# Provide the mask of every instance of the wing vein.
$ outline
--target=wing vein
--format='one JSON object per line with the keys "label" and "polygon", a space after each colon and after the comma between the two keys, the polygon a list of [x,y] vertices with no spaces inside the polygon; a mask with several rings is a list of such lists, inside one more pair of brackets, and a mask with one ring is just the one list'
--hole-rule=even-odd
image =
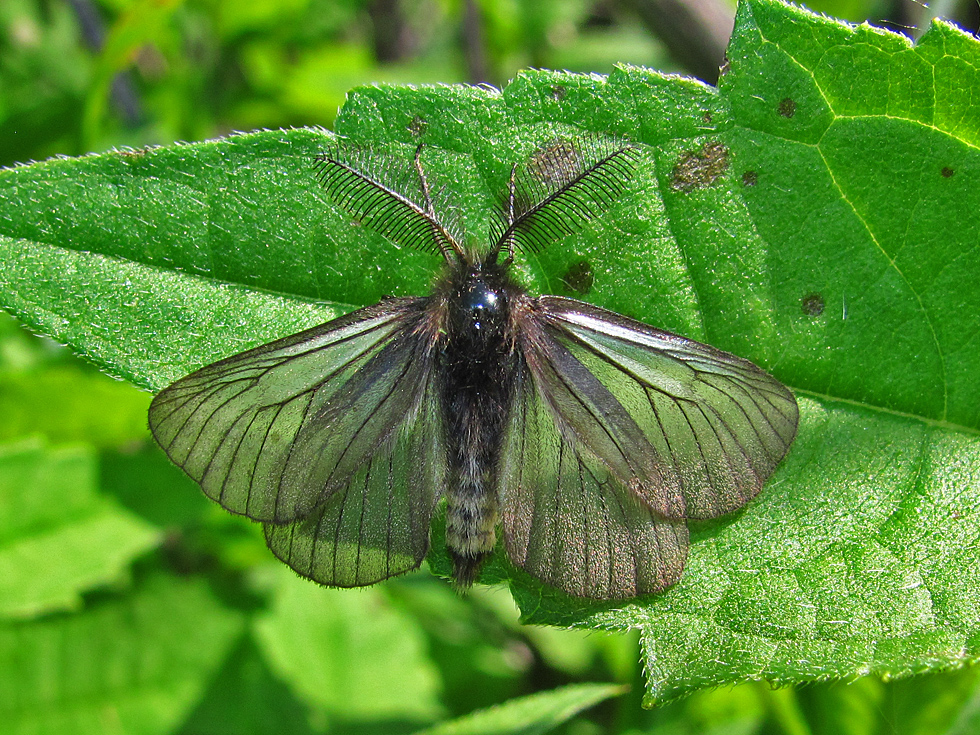
{"label": "wing vein", "polygon": [[[281,403],[276,407],[275,414],[271,419],[262,438],[259,450],[255,457],[260,457],[264,453],[267,442],[272,428],[279,417],[286,404]],[[245,514],[248,517],[254,488],[255,474],[254,472],[249,475],[249,483],[246,495]],[[277,486],[281,485],[281,478]],[[282,473],[280,470],[280,477]]]}
{"label": "wing vein", "polygon": [[[187,455],[188,461],[195,452],[198,444],[205,432],[207,425],[216,413],[242,394],[240,392],[230,397],[211,410],[207,417],[201,422],[201,426],[189,447],[187,451]],[[199,405],[198,405],[181,425],[181,429],[175,435],[175,439],[181,433],[188,423],[204,405],[224,387],[230,384],[219,384],[215,389],[206,395]]]}
{"label": "wing vein", "polygon": [[330,475],[327,479],[327,485],[328,487],[338,466],[350,450],[357,438],[365,428],[370,420],[374,418],[391,397],[396,393],[402,382],[412,366],[411,360],[406,360],[399,376],[380,401],[378,401],[354,432],[343,451],[338,458]]}
{"label": "wing vein", "polygon": [[[228,428],[227,432],[206,466],[202,474],[202,479],[208,475],[212,466],[227,438],[232,435],[234,429],[237,424],[250,414],[244,413],[237,417],[233,423]],[[248,424],[239,437],[238,441],[228,466],[234,466],[239,451],[252,425],[259,414],[258,411],[252,413],[249,419]],[[218,494],[217,502],[221,504],[224,497],[228,480],[231,475],[231,471],[227,472],[222,480],[221,488]],[[246,511],[249,503],[246,500]]]}
{"label": "wing vein", "polygon": [[[605,421],[580,397],[579,393],[565,377],[563,371],[558,369],[550,356],[546,356],[551,369],[560,382],[579,405],[592,417],[596,424],[615,446],[628,466],[632,469],[632,465],[629,458],[629,454],[624,449],[618,437],[608,429]],[[580,361],[569,352],[569,357],[581,365]],[[618,399],[612,396],[616,403],[620,405]],[[587,368],[583,365],[583,369],[590,373]]]}

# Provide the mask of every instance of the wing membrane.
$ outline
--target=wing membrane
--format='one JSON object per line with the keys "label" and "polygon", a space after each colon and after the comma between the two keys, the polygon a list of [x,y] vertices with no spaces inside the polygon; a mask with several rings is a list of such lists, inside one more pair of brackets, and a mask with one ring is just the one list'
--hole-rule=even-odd
{"label": "wing membrane", "polygon": [[172,460],[200,484],[207,495],[231,511],[262,521],[286,522],[305,516],[329,494],[345,484],[349,476],[410,414],[427,379],[428,361],[417,354],[426,347],[416,327],[424,315],[425,299],[397,299],[362,309],[326,324],[231,357],[192,373],[159,393],[151,405],[149,417],[151,431]]}
{"label": "wing membrane", "polygon": [[442,494],[445,481],[445,452],[440,412],[431,388],[426,387],[417,411],[408,417],[399,431],[392,435],[348,478],[350,483],[337,491],[305,519],[286,525],[266,524],[265,531],[267,544],[275,555],[303,576],[323,584],[344,587],[363,586],[415,569],[421,564],[429,547],[429,532],[434,504]]}
{"label": "wing membrane", "polygon": [[625,599],[660,591],[676,583],[683,571],[688,545],[688,534],[685,522],[659,517],[571,434],[562,430],[552,408],[526,371],[519,383],[506,437],[499,480],[505,545],[511,561],[535,577],[574,596],[596,599]]}
{"label": "wing membrane", "polygon": [[[786,453],[795,436],[799,413],[793,394],[777,380],[747,360],[572,299],[545,296],[537,301],[545,322],[543,346],[532,347],[538,359],[551,365],[553,374],[571,386],[570,391],[581,403],[605,391],[616,405],[601,414],[603,430],[617,442],[618,453],[594,439],[596,423],[576,414],[557,401],[552,408],[584,444],[658,513],[674,518],[708,518],[731,512],[756,495]],[[567,352],[563,365],[548,353],[549,340],[557,341]],[[554,380],[547,370],[536,370],[535,377],[544,382],[545,393],[554,390]],[[585,381],[570,379],[576,372],[591,375],[592,387]],[[623,470],[622,455],[632,459],[628,472]]]}

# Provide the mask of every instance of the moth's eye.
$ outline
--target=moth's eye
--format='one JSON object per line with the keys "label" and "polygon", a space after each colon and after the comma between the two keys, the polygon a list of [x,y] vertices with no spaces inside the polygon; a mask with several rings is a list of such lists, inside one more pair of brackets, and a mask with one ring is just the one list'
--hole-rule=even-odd
{"label": "moth's eye", "polygon": [[472,329],[483,332],[494,325],[503,307],[501,294],[492,289],[482,282],[476,282],[471,285],[465,294],[463,302],[463,307],[469,318],[469,323]]}
{"label": "moth's eye", "polygon": [[496,295],[492,293],[488,293],[488,298],[472,305],[471,312],[471,316],[475,326],[480,329],[481,323],[496,311]]}

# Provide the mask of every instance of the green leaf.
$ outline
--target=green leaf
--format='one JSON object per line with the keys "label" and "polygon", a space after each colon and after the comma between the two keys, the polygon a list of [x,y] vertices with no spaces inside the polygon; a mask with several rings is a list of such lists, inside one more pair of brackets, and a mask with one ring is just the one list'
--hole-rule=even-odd
{"label": "green leaf", "polygon": [[[756,684],[744,684],[740,686],[700,691],[685,699],[670,703],[650,713],[649,717],[652,722],[644,731],[654,735],[753,735],[760,732],[780,732],[786,735],[794,734],[798,731],[775,711],[777,707],[773,700],[783,692],[792,692],[786,689],[775,690]],[[763,729],[768,723],[770,728]]]}
{"label": "green leaf", "polygon": [[223,607],[202,583],[161,577],[143,585],[128,597],[103,600],[76,614],[50,617],[38,622],[0,624],[0,710],[5,732],[11,735],[135,733],[151,735],[168,733],[183,720],[242,631],[241,615]]}
{"label": "green leaf", "polygon": [[970,697],[961,708],[952,724],[948,730],[948,735],[969,735],[976,732],[980,729],[980,687],[975,687]]}
{"label": "green leaf", "polygon": [[[301,250],[312,238],[313,217],[284,224],[301,211],[291,204],[301,173],[308,178],[317,142],[324,138],[314,130],[251,137],[245,150],[231,151],[244,139],[206,144],[43,163],[9,171],[0,199],[23,198],[36,204],[23,210],[4,210],[0,220],[13,227],[0,233],[0,281],[5,285],[4,305],[38,330],[56,337],[112,374],[156,390],[187,371],[187,355],[233,353],[254,342],[256,324],[265,323],[259,342],[340,315],[337,308],[257,291],[252,288],[318,297],[318,273],[306,267],[314,258]],[[300,248],[273,265],[262,250],[278,243]],[[337,281],[358,269],[341,258],[325,262]],[[249,232],[260,249],[246,258],[236,243]],[[264,194],[245,208],[256,207],[251,220],[241,209],[252,195],[249,183]],[[280,226],[270,213],[284,203]],[[82,218],[62,216],[77,209],[85,212]],[[306,201],[308,215],[323,208]],[[76,177],[91,175],[90,187]],[[289,193],[277,187],[290,180]],[[186,273],[208,274],[208,280]]]}
{"label": "green leaf", "polygon": [[416,735],[536,735],[547,732],[570,720],[582,711],[625,691],[625,687],[607,684],[578,684],[511,700],[500,705],[486,709],[419,731]]}
{"label": "green leaf", "polygon": [[95,587],[123,580],[131,561],[160,542],[160,534],[156,529],[100,494],[97,487],[97,471],[94,451],[83,447],[49,450],[36,441],[0,445],[0,617],[28,617],[52,610],[76,607],[81,601],[80,594]]}
{"label": "green leaf", "polygon": [[[631,191],[608,216],[571,238],[518,265],[530,292],[571,294],[565,276],[587,264],[594,278],[587,300],[750,358],[794,388],[803,409],[798,443],[759,499],[739,514],[694,526],[689,564],[680,585],[662,595],[626,604],[589,604],[563,597],[510,568],[499,553],[484,578],[509,580],[528,623],[641,630],[650,703],[719,684],[756,679],[795,682],[873,674],[897,676],[960,665],[979,656],[980,408],[975,396],[980,359],[977,238],[980,231],[980,111],[971,94],[980,81],[980,43],[939,22],[915,45],[894,33],[844,24],[769,0],[743,2],[719,89],[630,67],[604,78],[537,71],[522,73],[500,93],[487,88],[374,86],[352,91],[336,122],[338,133],[410,156],[420,140],[431,180],[454,187],[469,231],[479,239],[512,163],[555,135],[589,131],[621,135],[641,144],[645,156]],[[424,293],[439,261],[422,253],[400,251],[348,222],[315,186],[311,161],[331,137],[322,130],[259,132],[205,143],[52,161],[0,173],[0,233],[0,304],[120,376],[152,389],[215,359],[300,329],[385,296]]]}
{"label": "green leaf", "polygon": [[311,724],[308,710],[281,681],[275,678],[259,651],[252,636],[246,635],[225,662],[198,705],[179,731],[180,735],[310,735],[323,731]]}
{"label": "green leaf", "polygon": [[390,604],[380,587],[352,591],[321,588],[304,580],[284,568],[276,568],[271,576],[273,599],[270,611],[257,617],[254,626],[256,640],[273,670],[310,706],[323,711],[330,720],[353,723],[373,720],[424,723],[432,720],[442,710],[438,700],[439,683],[436,671],[426,653],[423,633],[416,621]]}
{"label": "green leaf", "polygon": [[40,433],[53,443],[84,441],[100,447],[113,447],[148,439],[146,416],[151,396],[128,385],[99,374],[81,370],[76,366],[60,366],[37,371],[14,373],[0,372],[0,416],[5,417],[0,427],[0,441],[19,438],[29,434]]}
{"label": "green leaf", "polygon": [[[417,621],[427,638],[426,645],[428,657],[438,669],[441,681],[441,699],[447,706],[447,716],[457,716],[506,700],[520,691],[523,676],[531,659],[527,632],[537,630],[549,630],[557,635],[568,632],[573,639],[584,632],[522,626],[518,621],[519,613],[508,590],[502,587],[480,586],[464,597],[442,580],[426,574],[414,574],[388,581],[384,586],[386,595],[393,605]],[[532,639],[531,648],[539,654],[544,647]],[[544,655],[543,659],[551,666],[557,657]],[[573,673],[579,679],[584,671]]]}
{"label": "green leaf", "polygon": [[876,735],[885,731],[897,735],[957,735],[975,732],[977,706],[980,701],[980,667],[965,667],[957,670],[908,678],[891,682],[877,681],[868,677],[849,683],[818,684],[795,692],[813,735]]}
{"label": "green leaf", "polygon": [[[818,684],[810,688],[797,690],[796,695],[809,723],[813,724],[813,735],[876,735],[882,730],[886,685],[883,681],[870,677],[864,677],[852,682],[834,682],[830,684]],[[951,675],[945,672],[936,678],[945,678]],[[889,725],[895,722],[889,717]]]}

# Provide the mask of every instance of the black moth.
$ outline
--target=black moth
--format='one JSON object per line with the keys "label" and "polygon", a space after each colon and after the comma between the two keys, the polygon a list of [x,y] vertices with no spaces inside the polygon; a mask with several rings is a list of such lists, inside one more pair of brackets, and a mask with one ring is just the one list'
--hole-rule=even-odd
{"label": "black moth", "polygon": [[471,585],[494,548],[499,525],[509,561],[540,580],[571,595],[600,600],[623,599],[660,591],[678,582],[689,549],[686,520],[716,517],[739,508],[757,494],[789,448],[797,430],[798,408],[790,390],[744,359],[578,301],[555,296],[530,297],[509,274],[515,249],[538,250],[581,227],[615,202],[631,179],[640,153],[635,146],[597,137],[551,142],[513,170],[490,247],[475,251],[447,217],[438,215],[417,151],[413,165],[339,145],[318,159],[321,181],[333,202],[364,225],[400,245],[439,250],[447,264],[429,297],[391,298],[309,330],[222,360],[179,380],[156,396],[149,413],[151,431],[170,457],[226,509],[264,523],[267,542],[274,554],[302,575],[326,585],[363,586],[415,569],[428,553],[431,520],[439,499],[446,497],[446,541],[457,585]]}

